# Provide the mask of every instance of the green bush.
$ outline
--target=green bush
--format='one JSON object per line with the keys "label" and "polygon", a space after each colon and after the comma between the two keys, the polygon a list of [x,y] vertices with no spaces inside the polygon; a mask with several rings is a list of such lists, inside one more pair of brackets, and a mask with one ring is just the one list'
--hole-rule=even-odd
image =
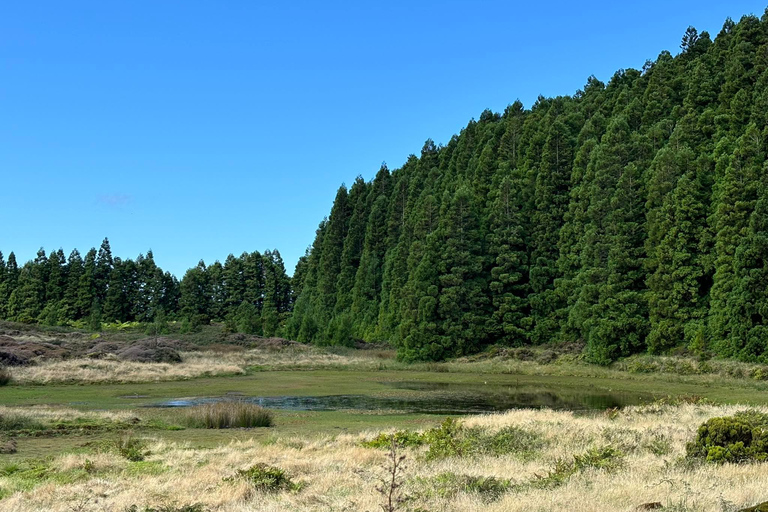
{"label": "green bush", "polygon": [[768,460],[768,414],[763,414],[755,411],[738,412],[734,416],[712,418],[699,427],[695,439],[686,446],[687,453],[690,457],[703,458],[710,462],[722,463],[727,462],[741,462],[764,461]]}
{"label": "green bush", "polygon": [[425,442],[424,435],[420,433],[406,430],[398,431],[392,434],[381,433],[374,438],[361,444],[365,447],[389,449],[391,445],[392,438],[394,437],[395,442],[402,447],[415,447],[423,445]]}
{"label": "green bush", "polygon": [[427,431],[423,434],[425,442],[429,444],[429,449],[426,456],[428,460],[456,456],[461,457],[468,453],[471,447],[470,442],[466,435],[466,429],[459,421],[449,417],[445,419],[440,426]]}
{"label": "green bush", "polygon": [[270,411],[255,404],[237,401],[226,401],[195,406],[188,409],[186,415],[187,425],[194,428],[211,428],[215,429],[236,428],[270,427],[274,424],[273,415]]}
{"label": "green bush", "polygon": [[267,465],[262,462],[244,470],[238,470],[234,476],[226,479],[224,481],[244,480],[253,486],[256,490],[264,492],[276,492],[282,490],[299,490],[299,485],[293,482],[290,476],[282,468]]}
{"label": "green bush", "polygon": [[123,457],[132,462],[136,462],[143,461],[150,453],[144,440],[133,436],[131,433],[127,433],[120,436],[114,443],[114,447],[118,454]]}

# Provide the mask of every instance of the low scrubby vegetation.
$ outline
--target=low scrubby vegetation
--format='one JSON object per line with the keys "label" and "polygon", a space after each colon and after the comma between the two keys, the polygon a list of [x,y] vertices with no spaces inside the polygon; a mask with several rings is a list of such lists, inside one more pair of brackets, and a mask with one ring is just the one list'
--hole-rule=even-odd
{"label": "low scrubby vegetation", "polygon": [[711,418],[698,428],[695,439],[687,445],[688,455],[692,457],[704,458],[708,461],[722,463],[727,462],[740,463],[752,461],[765,462],[768,458],[768,415],[755,411],[738,412],[732,416]]}
{"label": "low scrubby vegetation", "polygon": [[112,445],[117,453],[129,461],[134,462],[144,461],[145,459],[150,453],[145,440],[134,436],[130,431],[119,436]]}
{"label": "low scrubby vegetation", "polygon": [[398,431],[391,434],[382,433],[369,440],[362,442],[364,446],[375,448],[389,448],[392,439],[401,446],[406,447],[429,446],[424,456],[428,460],[457,457],[488,455],[495,456],[513,454],[522,458],[530,457],[545,445],[545,441],[534,432],[515,426],[508,426],[492,432],[482,427],[467,427],[459,420],[448,417],[439,426],[421,433],[410,431]]}
{"label": "low scrubby vegetation", "polygon": [[246,469],[238,470],[234,476],[226,478],[225,481],[245,481],[257,491],[262,492],[277,492],[283,490],[300,490],[300,485],[294,482],[290,476],[283,469],[263,463],[258,463]]}
{"label": "low scrubby vegetation", "polygon": [[[768,409],[698,403],[661,401],[653,404],[588,415],[548,410],[521,410],[447,420],[431,428],[395,432],[322,435],[318,437],[274,437],[236,441],[208,449],[147,438],[145,449],[151,453],[144,461],[133,462],[114,448],[83,447],[76,452],[43,459],[14,459],[0,462],[0,509],[27,512],[42,510],[57,512],[108,510],[146,512],[258,510],[313,512],[328,510],[381,510],[383,491],[401,511],[488,512],[563,510],[578,512],[633,510],[644,504],[680,512],[733,512],[760,502],[768,485],[768,473],[759,458],[744,459],[738,464],[704,463],[705,456],[690,454],[686,444],[697,436],[699,427],[715,418],[735,418],[756,430],[768,413]],[[393,437],[396,445],[395,461],[406,455],[406,463],[393,479],[383,480],[391,469]],[[95,498],[80,510],[76,508],[90,492]]]}
{"label": "low scrubby vegetation", "polygon": [[254,404],[240,401],[223,401],[190,407],[186,412],[186,421],[188,426],[195,428],[210,428],[215,429],[269,427],[274,424],[273,414],[268,410]]}

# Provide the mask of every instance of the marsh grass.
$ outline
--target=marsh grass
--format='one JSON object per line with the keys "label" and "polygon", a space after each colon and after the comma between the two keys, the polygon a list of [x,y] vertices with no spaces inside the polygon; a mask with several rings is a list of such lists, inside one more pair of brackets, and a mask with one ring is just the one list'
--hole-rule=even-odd
{"label": "marsh grass", "polygon": [[274,424],[273,414],[268,410],[254,404],[240,401],[223,401],[190,407],[186,411],[186,424],[193,428],[208,428],[213,429],[270,427]]}
{"label": "marsh grass", "polygon": [[0,432],[11,433],[9,432],[26,431],[35,431],[44,429],[45,425],[36,418],[7,408],[0,409]]}

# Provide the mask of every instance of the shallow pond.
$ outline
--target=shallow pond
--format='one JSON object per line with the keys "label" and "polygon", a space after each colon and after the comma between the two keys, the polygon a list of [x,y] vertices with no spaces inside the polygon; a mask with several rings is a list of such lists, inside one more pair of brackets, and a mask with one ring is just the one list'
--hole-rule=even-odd
{"label": "shallow pond", "polygon": [[235,400],[254,403],[266,408],[296,411],[369,411],[398,412],[412,414],[467,414],[504,411],[525,408],[547,408],[560,410],[591,411],[635,405],[652,401],[654,397],[650,394],[601,391],[575,388],[561,389],[533,386],[497,385],[414,381],[380,382],[393,390],[389,393],[370,395],[347,394],[312,396],[248,396],[234,391],[221,396],[175,398],[152,403],[145,406],[166,408],[185,407],[228,400]]}

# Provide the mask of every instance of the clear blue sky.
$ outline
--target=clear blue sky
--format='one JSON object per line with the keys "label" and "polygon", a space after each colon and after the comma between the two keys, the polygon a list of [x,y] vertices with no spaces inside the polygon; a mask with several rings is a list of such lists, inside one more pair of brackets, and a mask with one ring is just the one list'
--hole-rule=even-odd
{"label": "clear blue sky", "polygon": [[665,48],[675,53],[688,24],[716,35],[726,17],[763,13],[766,4],[754,1],[577,2],[425,1],[350,2],[164,1],[3,2],[0,15],[0,251],[15,251],[21,262],[31,258],[39,248],[87,251],[108,235],[115,255],[132,258],[151,247],[160,266],[180,276],[201,258],[210,263],[231,253],[279,248],[291,273],[295,262],[312,241],[317,224],[328,212],[337,187],[359,175],[371,180],[383,160],[394,170],[429,137],[442,144],[485,108],[501,111],[518,97],[528,108],[538,95],[574,94],[592,74],[605,81],[619,68],[638,68]]}

